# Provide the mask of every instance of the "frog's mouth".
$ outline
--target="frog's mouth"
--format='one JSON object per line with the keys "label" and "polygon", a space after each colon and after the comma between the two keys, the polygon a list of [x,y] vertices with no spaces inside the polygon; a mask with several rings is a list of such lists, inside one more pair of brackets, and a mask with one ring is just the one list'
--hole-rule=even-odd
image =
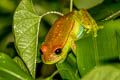
{"label": "frog's mouth", "polygon": [[[49,58],[45,58],[44,55],[41,55],[42,62],[46,64],[54,64],[58,62],[58,63],[61,63],[64,62],[64,60],[66,59],[67,56],[67,52],[63,51],[63,53],[60,55],[59,56],[51,55],[51,57],[49,56]],[[65,52],[65,53],[64,52]]]}
{"label": "frog's mouth", "polygon": [[49,59],[45,60],[43,55],[41,55],[42,61],[43,63],[48,64],[54,64],[60,61],[61,63],[62,58],[63,60],[62,56],[57,57],[57,59],[55,58],[56,59],[52,58],[54,59]]}

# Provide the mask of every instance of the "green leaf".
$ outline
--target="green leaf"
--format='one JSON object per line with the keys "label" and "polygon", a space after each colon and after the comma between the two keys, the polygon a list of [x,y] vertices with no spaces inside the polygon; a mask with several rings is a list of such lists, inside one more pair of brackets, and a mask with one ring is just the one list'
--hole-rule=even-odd
{"label": "green leaf", "polygon": [[[111,15],[119,10],[120,10],[120,6],[119,8],[120,2],[112,3],[111,1],[111,4],[108,4],[104,3],[95,7],[91,9],[89,9],[90,14],[94,17],[95,20],[100,21]],[[103,13],[104,11],[104,15]],[[119,15],[118,14],[118,16],[119,16]]]}
{"label": "green leaf", "polygon": [[7,55],[3,53],[0,53],[0,80],[33,80],[31,76],[27,74],[23,71],[22,71],[18,65]]}
{"label": "green leaf", "polygon": [[93,7],[97,5],[102,3],[104,0],[74,0],[75,7],[76,6],[79,10],[80,8],[84,8],[88,9]]}
{"label": "green leaf", "polygon": [[[1,0],[0,3],[0,9],[2,13],[9,13],[14,11],[16,7],[16,3],[15,2],[19,1],[17,0],[18,1],[14,0]],[[10,5],[12,6],[9,6]]]}
{"label": "green leaf", "polygon": [[18,64],[21,69],[25,72],[29,74],[29,73],[25,65],[21,59],[17,56],[13,59],[16,63],[17,64]]}
{"label": "green leaf", "polygon": [[75,80],[79,79],[78,73],[77,71],[77,67],[76,63],[77,65],[76,60],[72,53],[70,53],[67,58],[68,59],[64,61],[66,62],[60,63],[58,63],[56,64],[57,68],[59,71],[62,78],[62,79],[69,80]]}
{"label": "green leaf", "polygon": [[36,66],[37,50],[38,42],[39,26],[40,21],[41,17],[38,16],[35,11],[31,0],[22,0],[16,10],[14,16],[14,25],[13,29],[15,37],[15,43],[17,50],[18,53],[25,63],[29,70],[29,71],[33,77],[34,78],[35,78]]}
{"label": "green leaf", "polygon": [[114,59],[118,58],[120,54],[119,55],[119,50],[120,46],[118,44],[120,41],[118,41],[118,35],[116,35],[116,28],[117,30],[119,29],[120,31],[119,25],[120,25],[119,21],[120,23],[120,19],[114,21],[110,21],[102,23],[104,27],[104,29],[98,31],[98,35],[96,39],[95,39],[91,36],[87,37],[76,42],[77,46],[77,62],[80,74],[83,76],[87,73],[93,68],[97,65],[103,64],[102,63],[102,61],[107,60]]}
{"label": "green leaf", "polygon": [[110,65],[105,65],[107,66],[103,66],[97,67],[94,69],[88,74],[84,76],[81,80],[120,80],[120,69],[117,68]]}
{"label": "green leaf", "polygon": [[[11,25],[12,21],[12,20],[10,16],[5,16],[7,17],[3,16],[5,17],[0,17],[0,39],[1,37],[0,42],[4,36],[5,37],[4,35],[11,31],[11,28],[10,30],[12,23]],[[5,30],[6,29],[8,30]]]}

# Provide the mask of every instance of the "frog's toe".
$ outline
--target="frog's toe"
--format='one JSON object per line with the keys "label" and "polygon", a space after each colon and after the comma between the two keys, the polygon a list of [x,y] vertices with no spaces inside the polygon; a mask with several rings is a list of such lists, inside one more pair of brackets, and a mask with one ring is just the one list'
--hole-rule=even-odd
{"label": "frog's toe", "polygon": [[99,26],[99,27],[94,29],[94,37],[97,37],[97,31],[104,28],[103,26]]}
{"label": "frog's toe", "polygon": [[91,29],[87,29],[89,30],[85,32],[88,34],[91,32]]}

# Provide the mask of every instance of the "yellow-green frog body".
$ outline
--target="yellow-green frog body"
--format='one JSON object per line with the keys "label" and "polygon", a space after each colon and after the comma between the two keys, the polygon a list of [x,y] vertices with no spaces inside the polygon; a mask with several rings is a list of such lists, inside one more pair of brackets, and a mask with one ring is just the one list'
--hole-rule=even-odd
{"label": "yellow-green frog body", "polygon": [[74,11],[67,14],[58,19],[55,23],[51,28],[48,33],[45,39],[45,40],[40,48],[42,55],[41,54],[42,61],[46,64],[53,64],[59,61],[64,61],[66,57],[69,50],[70,50],[71,48],[76,55],[76,48],[75,41],[78,40],[84,36],[84,33],[88,33],[92,32],[94,33],[94,37],[98,36],[97,35],[97,30],[99,29],[95,21],[85,9],[81,9],[80,11]]}

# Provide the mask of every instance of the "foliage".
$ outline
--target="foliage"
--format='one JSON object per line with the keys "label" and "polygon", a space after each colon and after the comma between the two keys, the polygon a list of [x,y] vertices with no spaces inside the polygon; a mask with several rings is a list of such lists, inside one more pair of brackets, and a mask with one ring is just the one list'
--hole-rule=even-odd
{"label": "foliage", "polygon": [[112,20],[104,21],[102,20],[107,17],[120,10],[119,3],[120,5],[120,0],[95,0],[97,1],[89,0],[73,0],[74,2],[74,9],[72,10],[78,10],[81,8],[87,8],[89,12],[96,21],[99,26],[104,26],[104,29],[99,30],[97,38],[93,38],[93,36],[91,35],[85,37],[75,42],[77,46],[77,55],[75,56],[71,50],[68,55],[66,60],[62,63],[58,63],[53,65],[46,65],[41,62],[39,49],[48,31],[55,21],[55,20],[59,18],[60,16],[53,14],[47,15],[43,17],[42,14],[48,11],[53,11],[53,10],[61,12],[65,14],[69,12],[69,0],[50,0],[52,1],[46,0],[10,0],[12,1],[7,0],[3,0],[1,1],[0,2],[0,11],[1,9],[0,16],[0,80],[35,80],[33,79],[41,80],[60,79],[65,80],[63,79],[72,80],[119,80],[120,72],[120,64],[118,63],[120,58],[120,25],[119,21],[120,23],[119,15],[113,18]]}

